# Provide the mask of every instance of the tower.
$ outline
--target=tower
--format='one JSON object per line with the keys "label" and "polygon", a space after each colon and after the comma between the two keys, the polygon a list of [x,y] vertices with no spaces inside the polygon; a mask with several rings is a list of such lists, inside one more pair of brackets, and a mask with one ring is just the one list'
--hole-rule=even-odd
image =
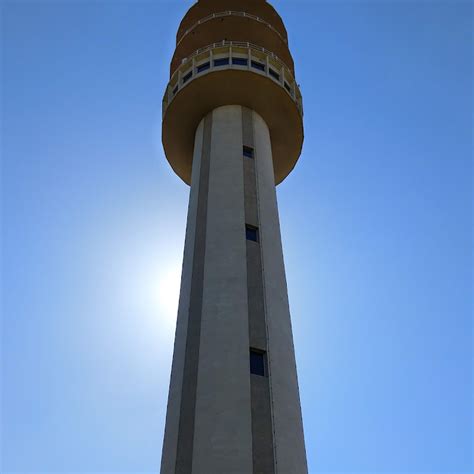
{"label": "tower", "polygon": [[178,29],[175,51],[171,62],[170,79],[163,98],[162,140],[166,156],[173,169],[183,181],[191,186],[174,351],[160,474],[307,474],[303,431],[275,187],[290,173],[299,157],[303,141],[302,98],[297,84],[285,26],[274,8],[264,0],[199,0],[187,12]]}

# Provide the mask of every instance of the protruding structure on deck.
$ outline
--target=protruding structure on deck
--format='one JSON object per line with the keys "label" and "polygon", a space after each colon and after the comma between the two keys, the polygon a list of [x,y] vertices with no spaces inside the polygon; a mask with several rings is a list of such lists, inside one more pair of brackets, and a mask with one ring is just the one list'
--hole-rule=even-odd
{"label": "protruding structure on deck", "polygon": [[254,110],[261,115],[268,125],[271,133],[276,185],[280,183],[292,170],[301,152],[303,140],[303,113],[301,92],[295,80],[293,60],[288,45],[286,30],[281,19],[272,6],[263,0],[200,0],[188,12],[182,21],[177,34],[177,45],[171,64],[171,77],[163,101],[163,143],[168,160],[175,171],[186,183],[191,184],[192,153],[195,129],[205,114],[221,105],[238,104]]}

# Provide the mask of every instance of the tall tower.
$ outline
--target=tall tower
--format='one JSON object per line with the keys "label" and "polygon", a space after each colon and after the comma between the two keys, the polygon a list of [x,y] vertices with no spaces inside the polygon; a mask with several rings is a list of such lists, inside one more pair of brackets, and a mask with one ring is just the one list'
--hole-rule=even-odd
{"label": "tall tower", "polygon": [[299,157],[303,141],[302,98],[295,79],[294,66],[283,22],[273,7],[264,0],[199,0],[189,9],[178,29],[175,51],[171,63],[170,80],[163,99],[162,139],[167,159],[178,176],[191,186],[175,342],[161,468],[161,474],[307,474],[306,457],[275,187],[290,173]]}

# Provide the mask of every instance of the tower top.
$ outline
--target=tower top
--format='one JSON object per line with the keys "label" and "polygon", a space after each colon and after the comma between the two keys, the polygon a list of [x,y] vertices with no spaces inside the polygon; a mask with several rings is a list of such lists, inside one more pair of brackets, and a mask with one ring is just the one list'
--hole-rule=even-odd
{"label": "tower top", "polygon": [[287,42],[287,31],[281,18],[274,8],[265,0],[198,0],[190,8],[181,22],[177,34],[177,42],[181,38],[183,34],[195,21],[217,12],[226,11],[243,11],[265,20],[274,26],[284,38]]}
{"label": "tower top", "polygon": [[276,183],[280,183],[292,170],[300,156],[303,140],[303,119],[302,98],[295,76],[294,62],[288,46],[287,32],[282,20],[274,8],[264,0],[200,0],[191,6],[181,22],[176,35],[176,47],[170,66],[170,80],[163,97],[163,115],[162,140],[166,156],[175,172],[189,185],[191,180],[192,158],[195,131],[200,121],[208,112],[222,105],[241,105],[254,110],[263,117],[270,130]]}

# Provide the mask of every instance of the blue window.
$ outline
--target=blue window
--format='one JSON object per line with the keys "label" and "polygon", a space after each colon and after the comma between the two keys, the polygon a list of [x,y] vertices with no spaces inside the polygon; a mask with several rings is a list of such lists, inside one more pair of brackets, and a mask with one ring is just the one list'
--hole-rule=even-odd
{"label": "blue window", "polygon": [[266,376],[265,352],[254,349],[250,349],[250,373],[255,375],[262,376]]}
{"label": "blue window", "polygon": [[191,78],[193,73],[192,72],[191,70],[190,72],[188,72],[184,77],[183,75],[182,81],[184,85],[190,78]]}
{"label": "blue window", "polygon": [[271,68],[269,68],[269,74],[278,81],[280,80],[280,75],[275,71]]}
{"label": "blue window", "polygon": [[243,155],[246,157],[250,158],[254,158],[254,150],[252,147],[244,146],[243,147]]}
{"label": "blue window", "polygon": [[197,67],[197,73],[200,73],[204,71],[209,69],[210,67],[210,62],[205,62],[207,63],[202,64]]}
{"label": "blue window", "polygon": [[251,241],[258,242],[259,238],[258,233],[258,228],[255,227],[250,225],[246,225],[246,239]]}
{"label": "blue window", "polygon": [[217,67],[227,65],[229,64],[229,58],[222,58],[214,60],[214,67]]}
{"label": "blue window", "polygon": [[232,64],[235,65],[244,66],[248,66],[248,60],[245,58],[239,58],[235,57],[233,58],[232,59]]}
{"label": "blue window", "polygon": [[253,60],[252,59],[251,64],[252,67],[261,71],[265,71],[265,69],[266,69],[264,64]]}

